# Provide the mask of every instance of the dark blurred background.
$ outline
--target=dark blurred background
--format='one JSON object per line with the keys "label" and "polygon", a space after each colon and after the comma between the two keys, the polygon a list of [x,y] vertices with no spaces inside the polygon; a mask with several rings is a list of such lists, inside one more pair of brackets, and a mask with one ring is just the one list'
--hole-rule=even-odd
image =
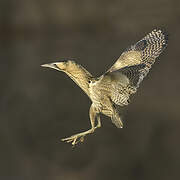
{"label": "dark blurred background", "polygon": [[[66,0],[28,0],[24,1],[16,0],[0,0],[0,63],[1,72],[0,131],[0,179],[30,179],[73,180],[107,180],[111,179],[138,180],[142,179],[151,180],[175,180],[180,179],[180,109],[180,94],[179,72],[180,60],[179,45],[180,39],[179,35],[180,27],[180,4],[178,0],[156,0],[146,1],[142,0],[136,1],[125,0],[117,1],[101,0],[97,1],[93,0],[76,1]],[[150,72],[141,85],[137,94],[132,98],[132,102],[124,111],[125,125],[123,129],[117,129],[111,122],[109,118],[102,116],[102,127],[93,134],[86,137],[84,143],[74,148],[60,141],[60,139],[89,128],[90,124],[88,112],[91,102],[79,87],[74,84],[65,74],[39,67],[41,64],[72,59],[87,68],[93,75],[98,76],[108,69],[126,48],[142,38],[156,27],[165,28],[170,34],[168,47],[162,54]]]}

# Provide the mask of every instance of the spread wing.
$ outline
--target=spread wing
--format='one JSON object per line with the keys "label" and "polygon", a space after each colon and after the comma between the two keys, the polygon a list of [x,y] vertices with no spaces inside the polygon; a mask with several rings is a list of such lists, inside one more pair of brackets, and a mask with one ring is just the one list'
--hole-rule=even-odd
{"label": "spread wing", "polygon": [[[157,58],[167,45],[167,35],[161,30],[154,30],[147,35],[141,40],[135,44],[131,46],[124,52],[122,54],[112,67],[103,75],[99,78],[99,85],[105,88],[112,102],[117,105],[123,106],[128,105],[129,101],[129,97],[136,92],[139,85],[148,72],[155,60]],[[113,116],[112,121],[117,127],[121,127],[122,122],[120,118]]]}
{"label": "spread wing", "polygon": [[164,32],[161,30],[154,30],[148,34],[142,39],[135,44],[131,46],[126,50],[121,55],[117,61],[115,63],[107,72],[112,72],[127,66],[137,65],[138,64],[142,64],[142,63],[146,65],[146,69],[148,70],[152,67],[151,66],[155,61],[155,60],[161,53],[165,48],[167,45],[168,35]]}

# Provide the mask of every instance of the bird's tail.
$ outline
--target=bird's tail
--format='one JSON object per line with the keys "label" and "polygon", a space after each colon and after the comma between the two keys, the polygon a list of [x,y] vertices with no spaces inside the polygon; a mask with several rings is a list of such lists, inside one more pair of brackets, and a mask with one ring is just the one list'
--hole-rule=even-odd
{"label": "bird's tail", "polygon": [[115,124],[117,128],[123,128],[123,124],[122,119],[116,109],[111,118],[113,124]]}

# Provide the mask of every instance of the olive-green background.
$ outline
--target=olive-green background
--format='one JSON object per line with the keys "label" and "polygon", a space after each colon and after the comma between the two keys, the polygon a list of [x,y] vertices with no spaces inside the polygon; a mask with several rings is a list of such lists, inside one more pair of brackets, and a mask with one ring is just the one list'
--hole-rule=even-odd
{"label": "olive-green background", "polygon": [[[0,117],[0,179],[22,179],[75,180],[107,180],[111,179],[132,180],[180,180],[180,75],[179,69],[180,65],[180,50],[179,46],[180,38],[180,4],[178,0],[153,0],[149,1],[141,0],[137,1],[123,0],[119,1],[101,0],[24,0],[0,0],[0,78],[1,82]],[[91,102],[81,89],[74,84],[65,74],[49,69],[41,68],[40,64],[72,59],[87,68],[93,75],[98,76],[108,69],[126,48],[142,38],[156,27],[165,28],[170,34],[168,47],[160,56],[150,72],[141,85],[137,94],[131,100],[131,104],[123,111],[124,123],[124,129],[117,129],[106,116],[101,116],[103,126],[93,134],[86,137],[83,144],[73,148],[69,144],[61,143],[59,139],[90,128],[88,111]]]}

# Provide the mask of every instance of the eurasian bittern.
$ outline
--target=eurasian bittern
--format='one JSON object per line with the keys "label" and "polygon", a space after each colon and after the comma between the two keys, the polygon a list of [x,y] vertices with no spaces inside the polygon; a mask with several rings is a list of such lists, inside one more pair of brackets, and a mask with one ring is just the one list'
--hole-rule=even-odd
{"label": "eurasian bittern", "polygon": [[[74,145],[83,140],[86,135],[94,132],[96,128],[101,127],[100,114],[101,113],[111,118],[112,122],[119,128],[123,128],[123,124],[116,105],[123,106],[128,105],[130,96],[136,92],[138,87],[140,83],[149,71],[156,58],[157,58],[167,45],[167,34],[160,30],[154,30],[142,39],[135,44],[126,49],[112,67],[108,70],[104,74],[97,78],[93,77],[87,70],[73,61],[59,62],[41,65],[44,67],[48,67],[64,72],[84,91],[92,101],[92,104],[90,108],[89,113],[91,124],[91,129],[74,135],[67,138],[62,139],[62,141],[70,142]],[[97,117],[97,125],[94,124]]]}

